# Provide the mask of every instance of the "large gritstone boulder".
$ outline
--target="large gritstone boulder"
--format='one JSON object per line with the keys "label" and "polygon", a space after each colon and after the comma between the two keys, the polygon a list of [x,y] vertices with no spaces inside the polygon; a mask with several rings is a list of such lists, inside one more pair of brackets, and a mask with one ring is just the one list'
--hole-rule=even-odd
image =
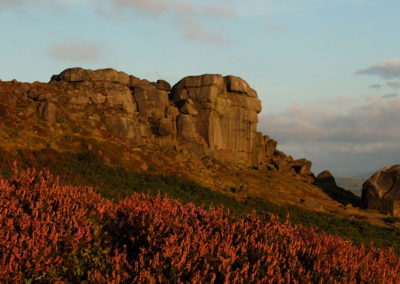
{"label": "large gritstone boulder", "polygon": [[256,151],[259,147],[258,143],[264,143],[256,131],[258,119],[258,114],[261,110],[261,102],[257,97],[257,93],[240,77],[208,74],[200,76],[190,76],[183,79],[174,86],[171,91],[171,98],[180,111],[177,122],[178,137],[186,147],[197,151],[199,155],[206,154],[220,160],[248,166],[258,166],[260,157]]}
{"label": "large gritstone boulder", "polygon": [[369,209],[377,209],[383,213],[390,214],[397,217],[400,217],[400,165],[395,165],[386,167],[376,173],[363,184],[362,195],[362,207]]}

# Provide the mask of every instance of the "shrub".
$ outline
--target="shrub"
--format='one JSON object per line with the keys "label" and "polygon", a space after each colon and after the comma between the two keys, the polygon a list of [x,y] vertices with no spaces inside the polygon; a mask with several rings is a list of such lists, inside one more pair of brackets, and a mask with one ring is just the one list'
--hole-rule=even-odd
{"label": "shrub", "polygon": [[217,283],[269,282],[273,283],[290,282],[297,283],[332,282],[367,283],[365,282],[392,283],[400,278],[400,259],[391,249],[386,251],[370,246],[356,246],[338,237],[323,233],[318,235],[315,229],[291,224],[287,221],[283,223],[272,214],[259,218],[254,212],[239,219],[234,218],[220,207],[207,210],[203,207],[198,208],[192,204],[184,205],[168,198],[152,197],[145,195],[134,194],[118,204],[113,220],[108,228],[114,238],[114,242],[120,249],[127,247],[127,259],[133,268],[130,281],[152,283],[158,282],[163,283],[174,282]]}
{"label": "shrub", "polygon": [[89,188],[81,187],[60,186],[57,179],[53,180],[48,171],[37,172],[33,169],[18,173],[14,166],[14,175],[8,180],[0,179],[0,280],[10,282],[19,282],[68,280],[79,281],[89,280],[105,282],[123,279],[123,275],[119,275],[112,267],[122,266],[124,257],[110,249],[104,236],[101,225],[95,224],[101,222],[102,214],[112,209],[112,204],[104,199]]}
{"label": "shrub", "polygon": [[104,199],[87,187],[62,186],[46,171],[29,170],[18,173],[14,165],[14,174],[9,180],[0,179],[0,281],[5,282],[54,282],[58,281],[111,283],[124,282],[164,283],[169,282],[219,283],[224,282],[240,283],[245,282],[342,283],[365,283],[369,282],[394,283],[400,279],[400,259],[391,249],[383,250],[370,245],[357,246],[339,237],[323,233],[317,233],[315,229],[280,221],[276,216],[270,214],[260,217],[254,212],[236,218],[221,207],[197,207],[191,203],[184,205],[178,201],[165,197],[134,193],[117,203]]}

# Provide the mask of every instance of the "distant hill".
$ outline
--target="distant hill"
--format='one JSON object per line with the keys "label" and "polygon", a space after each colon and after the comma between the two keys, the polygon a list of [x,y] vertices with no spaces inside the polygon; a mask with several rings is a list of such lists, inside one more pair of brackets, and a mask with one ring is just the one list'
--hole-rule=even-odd
{"label": "distant hill", "polygon": [[360,196],[361,196],[362,189],[362,185],[370,176],[370,175],[367,177],[337,177],[335,178],[337,185],[343,188],[351,191]]}
{"label": "distant hill", "polygon": [[380,170],[381,169],[378,169],[374,171],[370,171],[366,173],[360,174],[353,177],[355,178],[362,178],[366,179],[370,178],[373,174]]}

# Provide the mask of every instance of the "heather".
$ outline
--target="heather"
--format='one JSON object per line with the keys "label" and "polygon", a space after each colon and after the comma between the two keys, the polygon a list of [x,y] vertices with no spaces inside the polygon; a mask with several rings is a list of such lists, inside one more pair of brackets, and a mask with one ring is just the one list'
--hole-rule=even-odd
{"label": "heather", "polygon": [[104,283],[116,282],[195,282],[199,283],[210,282],[270,282],[274,283],[285,282],[302,283],[306,282],[395,283],[400,277],[400,259],[391,249],[383,250],[370,245],[355,245],[339,237],[330,235],[311,228],[280,221],[276,216],[267,214],[259,216],[254,212],[237,217],[220,207],[195,206],[191,203],[185,204],[167,197],[133,193],[118,202],[105,199],[90,188],[62,185],[46,171],[27,170],[18,172],[14,166],[14,174],[8,179],[0,179],[0,277],[2,281],[15,282],[84,281]]}
{"label": "heather", "polygon": [[[357,244],[368,244],[373,242],[375,246],[382,248],[394,247],[396,252],[400,254],[400,229],[393,227],[385,227],[374,225],[362,220],[345,218],[326,213],[303,210],[295,206],[283,205],[279,206],[264,199],[249,196],[244,200],[238,200],[232,196],[211,190],[192,181],[186,180],[174,175],[163,175],[133,172],[122,167],[109,165],[105,163],[103,158],[93,151],[88,151],[75,153],[71,152],[58,152],[50,148],[34,151],[22,149],[13,154],[4,150],[0,146],[0,176],[10,177],[12,173],[11,165],[13,160],[17,160],[20,168],[47,168],[55,175],[60,177],[60,184],[80,186],[91,186],[97,192],[108,199],[121,200],[135,192],[155,196],[159,193],[164,194],[185,204],[191,202],[198,206],[204,205],[208,207],[221,204],[234,215],[239,217],[256,210],[258,214],[269,212],[277,216],[281,221],[285,221],[288,214],[291,223],[314,227],[321,231],[340,236]],[[114,163],[120,163],[117,152],[113,157]],[[383,220],[387,223],[394,223],[394,219],[388,217]]]}

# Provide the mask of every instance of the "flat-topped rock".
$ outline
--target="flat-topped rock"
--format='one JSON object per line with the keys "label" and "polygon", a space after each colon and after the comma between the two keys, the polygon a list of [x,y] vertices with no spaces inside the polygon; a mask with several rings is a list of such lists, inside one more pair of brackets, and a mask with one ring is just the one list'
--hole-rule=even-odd
{"label": "flat-topped rock", "polygon": [[78,67],[74,68],[70,68],[65,70],[58,75],[54,75],[51,79],[51,81],[79,82],[88,81],[92,82],[96,82],[100,81],[105,82],[117,83],[125,85],[129,85],[130,81],[129,75],[123,72],[118,71],[114,69],[110,68],[95,70],[91,70],[85,69]]}

